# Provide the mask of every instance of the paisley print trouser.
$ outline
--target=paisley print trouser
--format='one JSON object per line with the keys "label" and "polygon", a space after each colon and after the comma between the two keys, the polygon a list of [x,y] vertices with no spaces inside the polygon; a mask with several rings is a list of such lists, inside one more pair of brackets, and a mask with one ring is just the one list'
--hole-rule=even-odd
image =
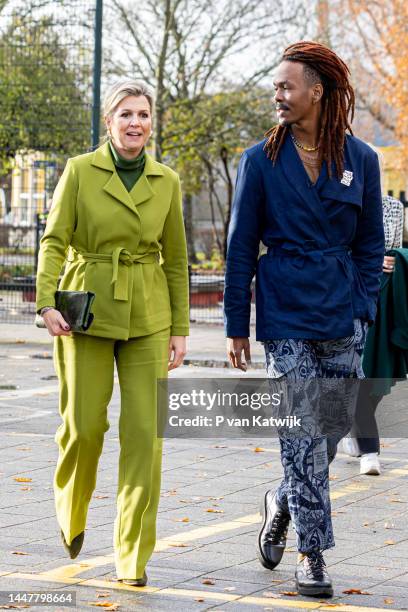
{"label": "paisley print trouser", "polygon": [[[348,384],[341,390],[341,379],[364,378],[361,363],[367,328],[357,318],[354,322],[354,335],[336,340],[320,341],[292,339],[264,341],[267,372],[271,387],[275,391],[279,382],[286,381],[290,390],[289,409],[302,420],[301,431],[294,434],[289,429],[279,428],[281,459],[284,470],[284,477],[277,491],[277,502],[289,511],[295,531],[298,551],[303,553],[331,548],[334,544],[329,491],[329,463],[334,459],[337,443],[350,430],[354,414],[356,394]],[[312,400],[321,397],[321,385],[336,384],[337,400],[327,436],[324,429],[313,425]]]}

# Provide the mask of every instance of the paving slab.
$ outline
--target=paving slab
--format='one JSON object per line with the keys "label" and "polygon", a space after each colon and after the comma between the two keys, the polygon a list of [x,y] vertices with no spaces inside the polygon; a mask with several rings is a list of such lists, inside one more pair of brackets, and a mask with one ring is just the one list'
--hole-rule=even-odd
{"label": "paving slab", "polygon": [[[40,336],[28,338],[25,344],[12,344],[11,334],[0,348],[0,381],[5,380],[16,386],[17,397],[3,396],[8,390],[0,390],[0,526],[0,590],[47,589],[76,591],[80,609],[88,609],[99,593],[107,592],[109,596],[98,599],[119,604],[119,610],[187,610],[303,610],[317,601],[297,596],[284,596],[283,591],[293,592],[296,555],[294,533],[290,530],[287,550],[279,567],[273,573],[261,567],[257,558],[256,543],[260,520],[258,513],[259,503],[266,490],[277,486],[282,476],[277,439],[169,439],[164,442],[164,475],[158,522],[158,549],[148,565],[149,584],[147,589],[126,589],[115,580],[112,545],[119,449],[117,423],[120,409],[117,385],[109,411],[111,428],[107,434],[99,468],[97,487],[91,502],[83,552],[74,562],[67,558],[61,545],[54,510],[52,483],[57,451],[53,438],[59,422],[57,389],[52,366],[50,343],[38,344]],[[381,477],[360,477],[358,461],[339,452],[332,466],[331,490],[336,547],[326,553],[327,564],[334,581],[335,597],[331,603],[356,606],[352,612],[365,608],[398,610],[408,608],[408,558],[406,469],[408,465],[408,440],[400,439],[383,443],[381,459],[384,469]],[[184,367],[177,372],[177,376],[211,377],[215,374],[232,375],[227,369]],[[203,351],[218,358],[211,345],[223,341],[221,328],[201,337]],[[370,595],[344,594],[348,587],[368,591]],[[30,478],[30,482],[17,482],[14,478]],[[70,578],[70,574],[77,565],[79,573]],[[210,579],[214,584],[202,584],[203,579]]]}

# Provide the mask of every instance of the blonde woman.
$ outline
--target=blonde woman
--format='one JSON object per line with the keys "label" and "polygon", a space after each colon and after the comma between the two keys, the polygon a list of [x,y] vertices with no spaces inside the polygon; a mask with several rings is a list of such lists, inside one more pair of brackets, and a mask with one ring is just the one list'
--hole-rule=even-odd
{"label": "blonde woman", "polygon": [[[166,166],[155,161],[144,149],[152,133],[153,95],[151,88],[142,81],[121,81],[109,90],[103,103],[108,140],[95,151],[70,159],[56,189],[40,251],[37,281],[37,310],[42,314],[50,334],[55,336],[55,362],[60,384],[60,410],[62,421],[56,436],[59,452],[54,484],[57,517],[64,545],[71,558],[76,558],[82,547],[89,503],[95,487],[97,467],[105,433],[109,427],[107,409],[112,394],[114,369],[116,363],[121,395],[119,477],[114,542],[117,578],[135,586],[145,586],[147,579],[145,568],[155,546],[156,517],[159,500],[162,444],[157,436],[156,381],[183,362],[189,328],[187,255],[178,175]],[[93,291],[96,295],[93,311],[96,318],[86,333],[71,333],[61,314],[54,307],[58,279],[64,260],[66,265],[59,289]]]}

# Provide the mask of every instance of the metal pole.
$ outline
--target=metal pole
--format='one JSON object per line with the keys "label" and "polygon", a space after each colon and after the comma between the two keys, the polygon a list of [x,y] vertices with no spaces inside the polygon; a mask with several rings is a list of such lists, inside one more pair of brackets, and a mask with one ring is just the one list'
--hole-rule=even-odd
{"label": "metal pole", "polygon": [[99,145],[100,127],[100,93],[101,73],[102,51],[102,27],[103,5],[103,0],[96,0],[95,17],[95,31],[93,77],[93,92],[92,115],[92,148],[94,149]]}

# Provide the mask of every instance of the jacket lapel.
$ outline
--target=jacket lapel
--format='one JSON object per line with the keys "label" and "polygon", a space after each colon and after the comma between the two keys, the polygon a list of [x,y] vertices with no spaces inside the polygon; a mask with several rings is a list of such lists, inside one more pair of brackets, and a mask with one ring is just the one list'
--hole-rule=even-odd
{"label": "jacket lapel", "polygon": [[[315,186],[312,186],[302,162],[296,151],[291,138],[287,136],[283,144],[279,157],[280,165],[288,183],[292,187],[303,202],[306,203],[311,212],[319,224],[327,241],[330,245],[331,226],[322,202],[321,201]],[[327,169],[325,163],[318,181],[318,182],[327,180]]]}
{"label": "jacket lapel", "polygon": [[153,181],[149,180],[149,177],[156,176],[163,176],[163,171],[160,164],[153,159],[147,152],[146,154],[146,160],[144,172],[133,187],[129,194],[133,202],[136,206],[150,199],[154,195],[156,194],[152,186]]}
{"label": "jacket lapel", "polygon": [[105,143],[95,151],[92,160],[92,165],[102,169],[107,170],[111,173],[102,189],[111,196],[126,206],[136,214],[137,214],[136,206],[150,199],[155,193],[149,179],[150,176],[163,176],[163,171],[160,164],[153,159],[149,154],[146,154],[146,161],[145,168],[143,173],[130,192],[128,192],[116,171],[109,148],[109,144]]}
{"label": "jacket lapel", "polygon": [[135,207],[131,197],[116,171],[109,148],[109,144],[107,142],[95,150],[92,160],[92,165],[102,169],[110,171],[110,174],[107,178],[107,182],[103,185],[103,190],[115,199],[119,201],[135,213]]}

